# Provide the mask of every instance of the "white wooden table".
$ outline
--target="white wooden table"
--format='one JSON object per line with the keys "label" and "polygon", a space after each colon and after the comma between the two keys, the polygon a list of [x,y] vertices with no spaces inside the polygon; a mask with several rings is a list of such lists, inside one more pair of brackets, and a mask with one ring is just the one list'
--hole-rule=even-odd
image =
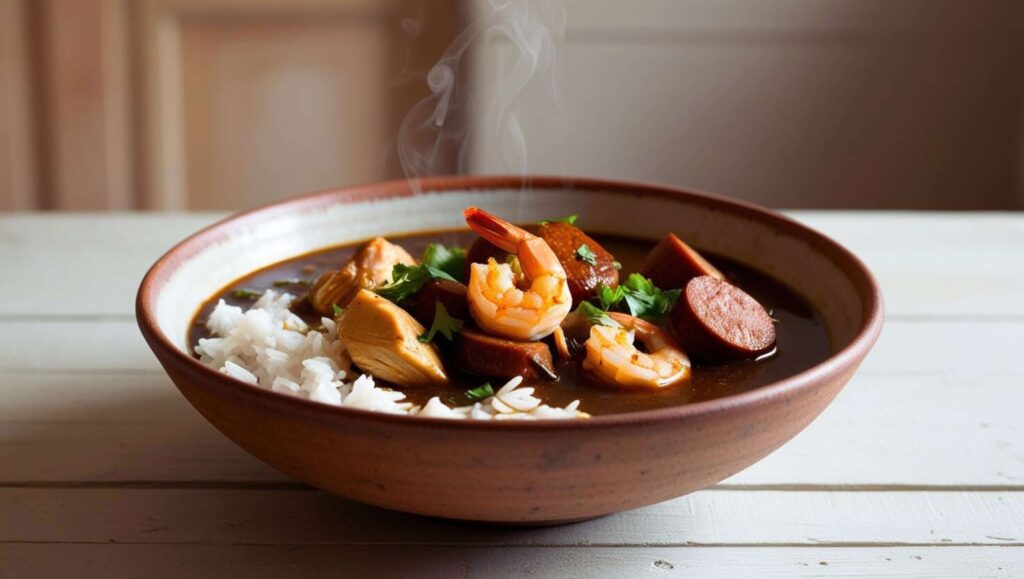
{"label": "white wooden table", "polygon": [[1024,215],[794,212],[794,216],[842,241],[864,258],[882,281],[889,317],[878,345],[854,380],[819,420],[776,454],[714,488],[673,501],[573,526],[523,530],[458,525],[383,511],[328,496],[285,477],[245,454],[208,425],[174,389],[141,339],[133,318],[133,295],[146,267],[173,243],[216,216],[0,216],[0,577],[126,576],[389,576],[640,576],[651,575],[765,577],[846,576],[1024,577]]}

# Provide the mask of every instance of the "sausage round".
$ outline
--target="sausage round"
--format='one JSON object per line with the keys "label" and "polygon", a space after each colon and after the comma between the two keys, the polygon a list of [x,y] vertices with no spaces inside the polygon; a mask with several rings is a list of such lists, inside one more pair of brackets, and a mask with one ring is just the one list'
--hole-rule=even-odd
{"label": "sausage round", "polygon": [[659,288],[664,290],[682,288],[692,279],[696,277],[707,275],[720,279],[726,279],[723,274],[696,251],[673,233],[670,233],[649,252],[640,273],[651,280]]}
{"label": "sausage round", "polygon": [[520,376],[529,379],[536,378],[553,379],[557,378],[549,345],[543,342],[520,342],[492,336],[472,328],[464,328],[456,334],[453,346],[452,355],[454,368],[467,373],[488,377],[509,378]]}
{"label": "sausage round", "polygon": [[765,309],[747,293],[725,281],[711,276],[699,276],[690,280],[673,310],[671,317],[672,329],[683,348],[695,362],[710,365],[743,359],[752,359],[769,352],[775,347],[776,333],[773,321]]}
{"label": "sausage round", "polygon": [[[574,225],[562,222],[550,222],[544,224],[527,226],[525,229],[544,239],[558,258],[560,263],[566,271],[569,288],[574,303],[579,303],[595,296],[599,285],[606,285],[613,288],[619,284],[619,271],[615,268],[615,258],[596,241]],[[467,254],[467,263],[486,263],[489,258],[493,258],[500,263],[504,263],[509,254],[483,239],[479,238],[471,246]],[[593,264],[584,261],[576,254],[584,243],[593,254]]]}
{"label": "sausage round", "polygon": [[432,325],[436,310],[436,303],[439,302],[443,305],[450,316],[465,321],[470,321],[470,313],[467,298],[467,287],[460,283],[442,279],[431,279],[424,284],[419,291],[402,304],[413,316],[419,322],[428,328]]}

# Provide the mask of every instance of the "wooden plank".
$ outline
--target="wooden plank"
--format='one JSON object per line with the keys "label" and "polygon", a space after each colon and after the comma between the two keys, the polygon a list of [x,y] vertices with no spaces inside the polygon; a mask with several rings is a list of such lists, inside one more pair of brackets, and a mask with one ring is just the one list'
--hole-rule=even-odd
{"label": "wooden plank", "polygon": [[0,542],[181,543],[268,545],[427,545],[440,544],[526,546],[656,546],[743,544],[776,545],[1024,545],[1024,493],[982,492],[839,492],[709,491],[580,524],[548,528],[514,530],[462,525],[386,511],[308,490],[93,489],[0,488]]}
{"label": "wooden plank", "polygon": [[1013,213],[971,213],[855,212],[795,211],[789,213],[798,220],[832,237],[856,253],[871,269],[880,281],[886,300],[887,313],[891,316],[988,316],[993,317],[1024,316],[1024,300],[1019,299],[1024,278],[1024,219]]}
{"label": "wooden plank", "polygon": [[28,47],[30,21],[27,15],[27,0],[0,0],[0,211],[33,209],[38,207],[34,127],[31,126],[34,116]]}
{"label": "wooden plank", "polygon": [[[933,317],[1006,316],[1024,317],[1024,300],[1019,300],[1019,288],[1024,286],[1024,218],[1009,214],[945,214],[837,212],[798,212],[788,213],[845,244],[868,263],[882,284],[889,316]],[[150,265],[176,242],[220,216],[215,214],[160,216],[123,214],[99,216],[62,216],[0,217],[0,263],[4,263],[6,275],[0,277],[0,315],[132,315],[136,286]],[[25,280],[46,279],[48,283],[28,286]],[[76,299],[68,299],[69,288],[74,288]]]}
{"label": "wooden plank", "polygon": [[[879,488],[952,486],[975,488],[1024,488],[1024,429],[1017,409],[1024,406],[1024,396],[1017,377],[956,378],[858,376],[818,420],[779,451],[723,483],[732,486],[784,488]],[[67,373],[59,374],[7,374],[0,381],[0,399],[0,483],[105,484],[135,483],[231,485],[246,483],[280,483],[290,480],[253,458],[215,431],[177,392],[167,378],[157,373]]]}
{"label": "wooden plank", "polygon": [[422,547],[255,546],[169,545],[142,545],[0,544],[0,560],[13,577],[109,576],[159,578],[244,576],[252,579],[273,578],[301,573],[302,577],[374,577],[469,578],[534,577],[543,578],[588,577],[638,577],[642,576],[748,578],[755,568],[759,578],[864,577],[942,577],[961,576],[1007,578],[1024,575],[1024,549],[991,547],[870,547],[866,548],[688,547],[557,549],[440,546]]}
{"label": "wooden plank", "polygon": [[0,277],[0,316],[133,315],[135,291],[148,268],[176,242],[218,218],[214,215],[166,215],[158,216],[134,214],[73,215],[0,216],[0,263],[4,264],[5,275]]}
{"label": "wooden plank", "polygon": [[52,147],[50,173],[53,201],[55,209],[128,209],[136,206],[131,196],[132,166],[130,159],[130,127],[126,7],[124,0],[47,0],[44,4],[46,51],[47,110],[50,120],[47,126],[47,141]]}

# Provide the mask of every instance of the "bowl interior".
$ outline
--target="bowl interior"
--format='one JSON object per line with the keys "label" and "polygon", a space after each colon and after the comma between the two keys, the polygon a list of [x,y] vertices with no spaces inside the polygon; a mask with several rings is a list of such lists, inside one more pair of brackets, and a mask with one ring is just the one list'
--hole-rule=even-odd
{"label": "bowl interior", "polygon": [[577,183],[571,188],[536,186],[531,189],[461,187],[406,196],[346,199],[331,194],[309,197],[235,218],[227,227],[215,227],[188,241],[185,247],[172,253],[165,285],[157,295],[154,312],[158,327],[181,351],[187,351],[186,334],[192,316],[206,299],[234,280],[257,269],[311,251],[374,237],[464,227],[462,208],[474,204],[515,221],[527,222],[578,213],[586,230],[622,234],[657,240],[671,230],[693,245],[738,260],[780,280],[812,302],[826,319],[834,352],[851,342],[863,325],[867,313],[857,281],[847,273],[842,256],[824,246],[818,238],[786,220],[749,207],[710,199],[697,195],[658,195]]}

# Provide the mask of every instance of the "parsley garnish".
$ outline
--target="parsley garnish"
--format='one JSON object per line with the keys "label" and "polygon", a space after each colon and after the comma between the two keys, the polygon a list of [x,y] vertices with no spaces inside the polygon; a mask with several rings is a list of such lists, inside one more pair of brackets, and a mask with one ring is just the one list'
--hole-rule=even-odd
{"label": "parsley garnish", "polygon": [[472,401],[481,401],[489,397],[494,395],[494,390],[489,382],[478,387],[465,391],[465,396]]}
{"label": "parsley garnish", "polygon": [[427,333],[419,336],[419,340],[424,343],[430,343],[439,331],[448,341],[452,341],[454,333],[461,329],[465,325],[463,321],[450,315],[444,305],[438,300],[435,304],[435,315],[431,327]]}
{"label": "parsley garnish", "polygon": [[619,323],[610,317],[606,311],[589,302],[582,302],[575,312],[585,316],[592,325],[600,325],[619,328],[623,327]]}
{"label": "parsley garnish", "polygon": [[635,273],[629,275],[625,282],[614,289],[602,285],[598,289],[597,295],[602,309],[610,310],[618,306],[621,310],[621,302],[625,301],[626,308],[631,315],[647,320],[656,322],[669,313],[681,294],[679,289],[663,291],[656,287],[651,280],[639,274]]}
{"label": "parsley garnish", "polygon": [[239,288],[234,290],[231,294],[233,298],[238,299],[245,299],[254,300],[259,298],[262,296],[262,292],[246,288]]}
{"label": "parsley garnish", "polygon": [[540,221],[538,225],[546,225],[553,222],[558,222],[565,223],[571,225],[575,224],[578,218],[577,214],[570,215],[560,218]]}
{"label": "parsley garnish", "polygon": [[332,308],[334,317],[337,318],[343,314],[345,310],[346,309],[342,308],[336,304],[332,304]]}
{"label": "parsley garnish", "polygon": [[423,253],[422,260],[423,263],[446,273],[454,278],[459,279],[464,278],[466,270],[466,260],[467,250],[457,246],[449,248],[442,244],[436,243],[432,243],[427,246]]}
{"label": "parsley garnish", "polygon": [[399,303],[419,291],[425,283],[431,279],[443,279],[451,281],[458,281],[445,272],[426,264],[411,266],[403,264],[396,264],[392,270],[390,283],[376,287],[373,291],[395,303]]}
{"label": "parsley garnish", "polygon": [[576,259],[593,266],[597,265],[597,256],[589,247],[586,243],[582,243],[577,249],[575,253]]}

